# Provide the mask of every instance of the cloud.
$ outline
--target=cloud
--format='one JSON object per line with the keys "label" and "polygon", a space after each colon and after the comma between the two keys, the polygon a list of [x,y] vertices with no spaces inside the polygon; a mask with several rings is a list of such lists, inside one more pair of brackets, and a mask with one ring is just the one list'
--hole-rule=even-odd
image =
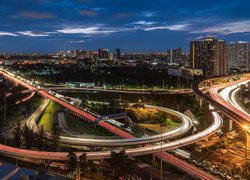
{"label": "cloud", "polygon": [[46,32],[38,31],[22,31],[18,32],[18,33],[25,36],[36,37],[44,37],[49,36],[50,33]]}
{"label": "cloud", "polygon": [[108,10],[104,7],[94,7],[96,8],[92,8],[91,10],[96,11],[104,11]]}
{"label": "cloud", "polygon": [[70,41],[70,43],[82,43],[86,41],[83,40],[80,40],[76,41]]}
{"label": "cloud", "polygon": [[131,23],[125,25],[127,26],[119,27],[106,27],[102,25],[90,26],[82,27],[84,26],[72,27],[67,27],[63,29],[59,29],[55,32],[53,33],[72,34],[82,34],[81,38],[82,37],[90,37],[94,35],[103,34],[109,34],[121,32],[133,32],[142,30],[145,31],[163,30],[180,31],[184,31],[188,30],[188,28],[189,24],[176,24],[172,25],[152,26],[156,24],[156,22],[144,21],[138,21]]}
{"label": "cloud", "polygon": [[109,34],[117,32],[125,31],[129,29],[125,28],[113,28],[107,27],[95,26],[92,26],[88,27],[80,27],[72,28],[68,28],[57,30],[58,33],[71,34],[83,34],[87,35],[104,34]]}
{"label": "cloud", "polygon": [[165,25],[161,26],[149,27],[144,28],[145,31],[149,31],[160,30],[164,30],[179,31],[187,31],[190,24],[176,24],[172,25]]}
{"label": "cloud", "polygon": [[86,38],[91,37],[91,35],[81,35],[81,37]]}
{"label": "cloud", "polygon": [[143,20],[144,21],[139,21],[131,23],[129,24],[132,25],[137,25],[150,26],[156,23],[156,22],[145,21]]}
{"label": "cloud", "polygon": [[189,33],[213,33],[217,34],[226,35],[238,33],[246,33],[250,32],[250,20],[245,20],[247,21],[241,21],[226,23],[222,23],[216,24],[212,26],[205,27],[198,29],[200,28],[196,28],[199,30],[194,30]]}
{"label": "cloud", "polygon": [[13,33],[0,31],[0,36],[16,36],[18,35]]}
{"label": "cloud", "polygon": [[51,13],[47,12],[43,12],[27,11],[22,11],[19,13],[20,14],[16,16],[16,15],[10,17],[16,18],[20,18],[19,17],[23,18],[38,19],[46,19],[55,18],[55,16]]}
{"label": "cloud", "polygon": [[148,17],[146,18],[157,16],[158,13],[154,11],[145,11],[140,14],[144,17]]}
{"label": "cloud", "polygon": [[98,15],[99,14],[95,11],[91,10],[83,10],[79,12],[79,13],[83,15],[94,16]]}

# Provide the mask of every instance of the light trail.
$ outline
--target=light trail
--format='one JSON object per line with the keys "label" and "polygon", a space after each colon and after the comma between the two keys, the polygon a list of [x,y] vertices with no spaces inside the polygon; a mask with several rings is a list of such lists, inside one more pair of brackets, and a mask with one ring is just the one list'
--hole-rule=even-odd
{"label": "light trail", "polygon": [[[212,125],[200,132],[190,136],[177,140],[159,145],[160,144],[148,145],[150,146],[128,149],[126,149],[126,153],[130,156],[136,156],[149,154],[156,153],[161,151],[174,149],[191,144],[197,141],[201,140],[210,136],[215,133],[220,129],[223,122],[219,115],[215,116],[214,121]],[[0,153],[6,156],[12,157],[26,161],[33,162],[36,160],[41,160],[41,159],[66,161],[68,153],[66,152],[53,152],[35,151],[15,148],[3,145],[0,145]],[[175,165],[189,173],[202,179],[217,179],[212,176],[207,174],[203,171],[188,164],[164,152],[163,151],[160,155],[167,161],[171,161],[171,164],[175,164]],[[41,95],[54,101],[59,103],[73,112],[90,120],[95,122],[95,117],[89,114],[78,109],[73,106],[62,101],[56,98],[45,92],[40,92]],[[99,125],[122,137],[127,138],[133,138],[133,136],[104,122],[100,122]],[[86,154],[88,159],[103,159],[110,158],[110,150],[105,152],[87,152]],[[28,89],[35,90],[36,88],[22,81],[15,78],[11,74],[0,69],[4,75],[28,88]],[[78,156],[82,154],[82,153],[76,153]],[[155,155],[159,156],[159,154]]]}

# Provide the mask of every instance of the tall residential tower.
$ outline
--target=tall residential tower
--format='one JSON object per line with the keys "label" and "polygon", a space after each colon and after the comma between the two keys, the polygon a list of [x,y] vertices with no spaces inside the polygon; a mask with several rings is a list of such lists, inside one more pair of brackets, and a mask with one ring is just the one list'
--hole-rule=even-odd
{"label": "tall residential tower", "polygon": [[228,45],[228,59],[229,67],[238,67],[246,69],[250,68],[249,67],[249,42],[242,41],[238,41],[236,42],[230,42]]}
{"label": "tall residential tower", "polygon": [[225,41],[221,40],[218,40],[212,37],[208,37],[201,41],[194,41],[190,43],[190,67],[194,69],[200,69],[203,71],[203,75],[207,77],[226,74],[227,70],[227,49]]}

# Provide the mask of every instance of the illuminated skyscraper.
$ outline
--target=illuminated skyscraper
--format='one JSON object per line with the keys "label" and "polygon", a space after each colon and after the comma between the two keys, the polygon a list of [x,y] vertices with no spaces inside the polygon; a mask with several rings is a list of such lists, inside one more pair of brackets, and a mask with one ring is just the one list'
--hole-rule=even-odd
{"label": "illuminated skyscraper", "polygon": [[183,51],[181,47],[174,49],[172,49],[168,50],[167,53],[167,59],[169,63],[181,63],[183,59]]}
{"label": "illuminated skyscraper", "polygon": [[228,45],[228,59],[229,67],[239,67],[248,69],[249,67],[249,43],[247,42],[242,41],[238,41],[236,42],[230,42]]}
{"label": "illuminated skyscraper", "polygon": [[207,77],[211,76],[220,75],[226,74],[227,70],[227,49],[225,41],[221,40],[218,40],[212,37],[208,37],[201,41],[194,41],[190,43],[190,64],[191,68],[196,69],[202,69],[203,71],[203,75]]}

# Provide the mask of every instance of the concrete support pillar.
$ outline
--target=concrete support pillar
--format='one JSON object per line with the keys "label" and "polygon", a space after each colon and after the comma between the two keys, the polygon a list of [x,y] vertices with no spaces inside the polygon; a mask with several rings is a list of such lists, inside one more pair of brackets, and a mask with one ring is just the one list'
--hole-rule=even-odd
{"label": "concrete support pillar", "polygon": [[157,161],[156,160],[156,156],[157,155],[153,154],[153,162]]}
{"label": "concrete support pillar", "polygon": [[200,98],[199,103],[200,108],[202,108],[203,104],[203,100],[201,99]]}
{"label": "concrete support pillar", "polygon": [[233,127],[233,120],[231,118],[229,121],[229,125],[228,130],[231,131],[232,131]]}
{"label": "concrete support pillar", "polygon": [[198,102],[200,98],[199,97],[198,95],[194,96],[196,97],[196,101]]}

